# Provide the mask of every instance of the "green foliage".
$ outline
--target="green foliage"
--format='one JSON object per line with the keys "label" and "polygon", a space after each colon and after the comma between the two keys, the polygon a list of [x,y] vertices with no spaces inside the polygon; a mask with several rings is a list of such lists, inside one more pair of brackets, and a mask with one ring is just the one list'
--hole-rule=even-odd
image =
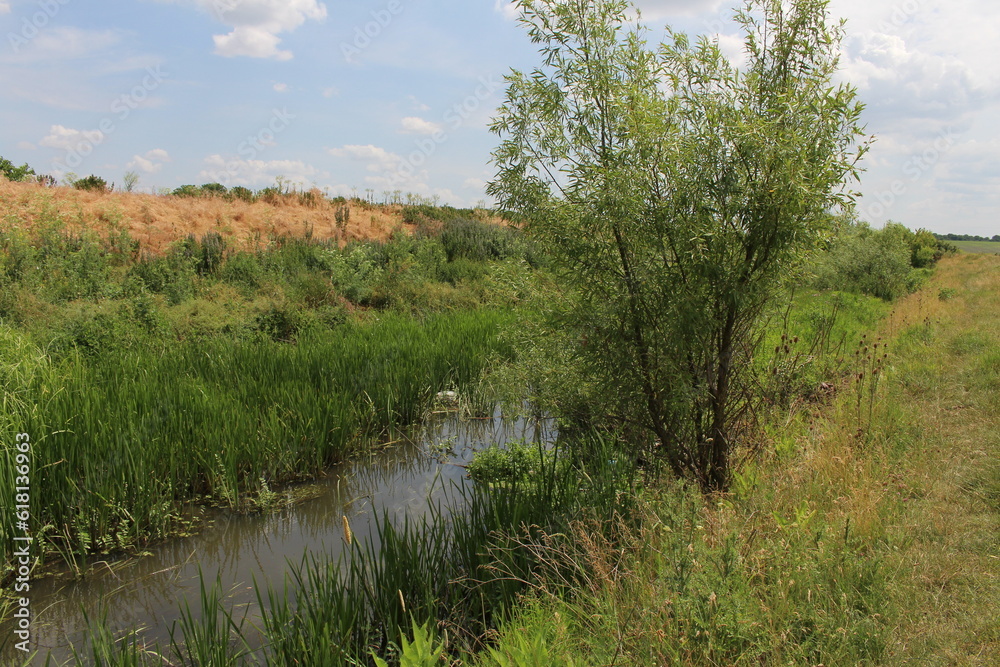
{"label": "green foliage", "polygon": [[[490,357],[508,358],[512,351],[497,340],[497,330],[511,315],[483,310],[428,317],[421,321],[404,315],[386,316],[368,325],[345,321],[335,332],[305,327],[298,311],[273,307],[258,322],[266,334],[240,342],[218,335],[167,345],[148,332],[163,324],[150,310],[149,297],[138,296],[126,307],[81,304],[56,342],[72,336],[72,345],[50,345],[49,354],[61,353],[58,377],[43,372],[52,362],[47,355],[39,361],[32,346],[21,335],[0,336],[0,375],[8,374],[7,391],[18,397],[0,425],[29,433],[46,445],[35,449],[38,493],[31,526],[42,549],[78,555],[129,548],[168,531],[182,501],[206,495],[240,510],[247,494],[258,496],[261,478],[272,484],[316,473],[344,458],[353,447],[391,427],[418,419],[436,390],[472,382]],[[14,476],[0,480],[0,491],[11,490]],[[0,432],[0,442],[13,443],[13,431]],[[295,337],[299,345],[273,342]],[[6,539],[5,563],[13,541]]]}
{"label": "green foliage", "polygon": [[136,279],[147,291],[165,295],[171,304],[176,305],[189,298],[193,297],[196,291],[197,261],[187,250],[184,244],[179,244],[164,256],[144,256],[127,270],[126,279]]}
{"label": "green foliage", "polygon": [[830,249],[817,268],[817,286],[824,289],[835,289],[866,294],[891,301],[908,292],[908,280],[911,269],[911,249],[904,234],[894,227],[887,227],[882,230],[874,230],[863,223],[846,227],[835,239]]}
{"label": "green foliage", "polygon": [[357,304],[377,306],[382,303],[378,288],[385,274],[385,261],[380,244],[368,242],[350,244],[343,252],[329,250],[326,260],[332,282],[346,298]]}
{"label": "green foliage", "polygon": [[458,209],[448,206],[436,206],[429,204],[405,205],[402,210],[403,221],[408,224],[419,224],[428,221],[435,221],[440,223],[459,218],[471,218],[475,212],[470,209]]}
{"label": "green foliage", "polygon": [[834,289],[870,295],[889,301],[916,290],[929,275],[928,271],[949,249],[925,230],[912,231],[898,223],[889,222],[880,230],[871,229],[866,223],[847,222],[841,225],[828,250],[820,256],[815,267],[817,288]]}
{"label": "green foliage", "polygon": [[580,370],[605,398],[596,411],[645,428],[644,442],[655,440],[674,473],[695,478],[706,489],[724,489],[728,483],[730,452],[751,401],[750,358],[765,310],[803,253],[829,229],[828,210],[851,203],[843,188],[865,147],[855,150],[861,108],[851,87],[833,84],[842,30],[828,23],[825,0],[751,1],[735,16],[745,35],[746,69],[737,72],[715,42],[675,34],[657,49],[648,48],[642,28],[628,26],[629,4],[615,0],[581,3],[529,0],[521,4],[524,24],[544,55],[544,66],[530,73],[509,74],[507,96],[491,128],[503,138],[493,157],[499,172],[488,191],[551,252],[567,295],[552,311],[547,333],[564,330]]}
{"label": "green foliage", "polygon": [[252,203],[257,199],[253,191],[243,186],[234,186],[229,191],[230,197],[249,203]]}
{"label": "green foliage", "polygon": [[197,185],[186,184],[174,189],[171,194],[176,197],[195,197],[199,196],[200,191]]}
{"label": "green foliage", "polygon": [[107,182],[102,178],[95,175],[90,175],[80,179],[74,180],[72,184],[75,189],[89,191],[102,192],[108,192],[109,188]]}
{"label": "green foliage", "polygon": [[[401,647],[399,657],[399,667],[434,667],[441,664],[445,651],[444,642],[436,643],[434,635],[428,623],[419,626],[414,619],[412,625],[412,632],[413,640],[409,641],[405,635],[401,639]],[[388,663],[372,652],[372,657],[378,667],[388,667]]]}
{"label": "green foliage", "polygon": [[16,166],[9,160],[0,156],[0,175],[12,182],[20,182],[29,180],[35,175],[35,171],[26,163],[19,167]]}
{"label": "green foliage", "polygon": [[467,468],[470,478],[479,482],[490,484],[511,484],[523,481],[533,475],[543,474],[554,465],[556,460],[554,451],[547,451],[542,444],[513,441],[503,446],[493,445],[476,453]]}
{"label": "green foliage", "polygon": [[132,170],[126,171],[123,177],[123,188],[125,192],[132,193],[140,178],[138,172]]}
{"label": "green foliage", "polygon": [[222,196],[227,194],[227,188],[222,184],[212,182],[214,183],[203,184],[200,189],[202,194],[210,196]]}

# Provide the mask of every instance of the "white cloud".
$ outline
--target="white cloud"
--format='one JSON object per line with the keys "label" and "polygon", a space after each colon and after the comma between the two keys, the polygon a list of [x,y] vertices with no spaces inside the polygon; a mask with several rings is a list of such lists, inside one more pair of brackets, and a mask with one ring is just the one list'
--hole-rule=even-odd
{"label": "white cloud", "polygon": [[418,160],[420,164],[408,161],[403,156],[370,144],[368,145],[346,145],[340,148],[329,149],[328,152],[335,157],[347,158],[353,161],[364,163],[369,175],[364,178],[366,183],[381,189],[407,189],[408,191],[422,193],[430,190],[426,184],[427,172],[421,169],[424,160]]}
{"label": "white cloud", "polygon": [[10,12],[11,10],[9,2],[0,1],[0,14],[5,14]]}
{"label": "white cloud", "polygon": [[329,153],[336,157],[345,157],[360,161],[371,162],[381,165],[387,166],[402,162],[403,158],[382,148],[370,144],[368,145],[346,145],[340,148],[329,149]]}
{"label": "white cloud", "polygon": [[204,159],[206,169],[202,170],[199,175],[203,179],[214,182],[219,182],[229,186],[261,187],[274,184],[279,176],[293,183],[308,184],[318,173],[318,169],[299,160],[275,160],[267,161],[257,160],[227,159],[221,155],[215,154]]}
{"label": "white cloud", "polygon": [[277,92],[287,92],[289,87],[286,83],[275,83],[272,88]]}
{"label": "white cloud", "polygon": [[331,86],[323,89],[322,94],[324,98],[331,98],[336,96],[340,94],[340,90],[335,87]]}
{"label": "white cloud", "polygon": [[[644,21],[660,21],[668,18],[680,16],[692,16],[704,12],[715,11],[722,7],[728,7],[731,3],[727,4],[720,0],[638,0],[634,3],[642,13]],[[495,0],[494,9],[506,19],[511,20],[516,19],[520,14],[516,3],[509,0]]]}
{"label": "white cloud", "polygon": [[136,169],[148,173],[155,173],[161,170],[164,162],[168,162],[171,159],[167,151],[163,149],[154,149],[141,156],[136,154],[131,161],[125,166],[129,169]]}
{"label": "white cloud", "polygon": [[413,109],[418,112],[425,112],[430,110],[430,107],[422,102],[414,95],[409,95],[407,98],[411,104]]}
{"label": "white cloud", "polygon": [[204,10],[213,14],[219,21],[232,27],[232,31],[223,35],[214,35],[215,53],[227,57],[238,57],[271,58],[282,61],[291,59],[293,55],[291,51],[279,49],[280,34],[294,31],[308,20],[324,20],[327,15],[326,5],[315,0],[193,0]]}
{"label": "white cloud", "polygon": [[495,0],[495,11],[499,12],[505,19],[513,19],[517,17],[519,13],[519,11],[516,3],[508,0]]}
{"label": "white cloud", "polygon": [[98,130],[78,130],[54,124],[50,129],[49,134],[39,141],[40,146],[65,150],[75,150],[82,145],[98,145],[105,139],[103,133]]}
{"label": "white cloud", "polygon": [[26,141],[19,141],[16,147],[20,150],[35,150],[36,146],[30,142]]}
{"label": "white cloud", "polygon": [[5,55],[0,61],[14,63],[61,62],[74,61],[93,56],[116,46],[121,40],[121,34],[113,30],[91,30],[66,26],[52,26],[39,31],[36,36],[14,50],[12,55]]}
{"label": "white cloud", "polygon": [[418,117],[404,117],[401,121],[402,132],[408,134],[432,135],[439,132],[443,131],[443,126],[437,123],[431,122]]}

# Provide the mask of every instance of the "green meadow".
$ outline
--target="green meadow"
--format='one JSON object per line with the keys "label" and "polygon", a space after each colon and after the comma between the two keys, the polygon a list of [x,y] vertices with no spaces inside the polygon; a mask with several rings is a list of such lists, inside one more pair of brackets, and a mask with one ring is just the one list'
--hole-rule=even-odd
{"label": "green meadow", "polygon": [[949,241],[954,245],[962,252],[971,253],[979,253],[996,254],[1000,253],[1000,242],[992,241]]}

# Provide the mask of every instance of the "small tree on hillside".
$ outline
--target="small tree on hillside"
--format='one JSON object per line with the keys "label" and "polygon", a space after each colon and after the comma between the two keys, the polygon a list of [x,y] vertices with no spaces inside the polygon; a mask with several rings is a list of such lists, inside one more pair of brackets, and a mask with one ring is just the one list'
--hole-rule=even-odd
{"label": "small tree on hillside", "polygon": [[801,256],[826,232],[832,210],[852,202],[843,184],[857,172],[860,106],[851,87],[832,85],[842,27],[827,25],[827,0],[752,0],[735,16],[745,35],[747,65],[738,72],[713,41],[675,34],[655,52],[648,48],[641,25],[628,23],[628,3],[617,0],[521,0],[522,20],[543,55],[544,65],[530,74],[512,72],[505,100],[491,128],[503,138],[493,157],[499,173],[488,189],[508,215],[519,217],[552,252],[570,296],[549,325],[577,333],[572,354],[590,381],[606,390],[603,410],[619,423],[643,428],[676,474],[693,477],[707,490],[727,488],[730,475],[730,456],[750,400],[748,370],[763,313]]}
{"label": "small tree on hillside", "polygon": [[19,167],[15,165],[9,160],[0,156],[0,175],[12,182],[21,182],[29,180],[35,176],[35,171],[25,163]]}

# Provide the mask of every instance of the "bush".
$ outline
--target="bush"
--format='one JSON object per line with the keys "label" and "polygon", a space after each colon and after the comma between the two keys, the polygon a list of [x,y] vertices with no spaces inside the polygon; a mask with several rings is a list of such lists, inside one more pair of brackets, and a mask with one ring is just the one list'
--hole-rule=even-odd
{"label": "bush", "polygon": [[209,183],[201,186],[201,193],[210,196],[223,196],[227,194],[227,188],[223,185],[219,183]]}
{"label": "bush", "polygon": [[476,261],[501,260],[516,256],[523,256],[525,250],[523,241],[516,229],[469,219],[455,219],[446,221],[442,229],[440,239],[450,262],[458,258],[464,258]]}
{"label": "bush", "polygon": [[164,294],[171,305],[176,305],[195,294],[196,259],[188,254],[185,248],[182,244],[164,256],[145,256],[130,268],[126,275],[126,279],[133,278],[139,281],[149,292]]}
{"label": "bush", "polygon": [[386,259],[381,244],[365,242],[351,244],[342,251],[327,251],[326,258],[332,283],[347,299],[356,304],[373,306],[384,305],[383,297],[375,291],[380,286],[385,274]]}
{"label": "bush", "polygon": [[272,304],[255,318],[256,329],[269,337],[276,342],[294,342],[301,330],[305,329],[310,320],[306,313],[295,307],[287,304],[283,305]]}
{"label": "bush", "polygon": [[75,189],[87,191],[94,191],[103,193],[110,191],[107,182],[102,178],[92,174],[84,178],[73,181],[73,186]]}
{"label": "bush", "polygon": [[255,254],[244,252],[238,252],[230,255],[223,264],[219,272],[220,279],[243,290],[246,295],[251,294],[259,288],[264,274],[264,270]]}
{"label": "bush", "polygon": [[252,190],[242,186],[235,186],[228,191],[231,198],[241,200],[252,204],[256,199],[256,198]]}
{"label": "bush", "polygon": [[197,197],[200,193],[198,186],[187,184],[189,185],[183,185],[173,190],[172,195],[178,197]]}
{"label": "bush", "polygon": [[[225,249],[225,241],[219,233],[215,232],[209,232],[202,236],[200,247],[200,258],[196,267],[199,275],[215,275],[222,263]],[[192,242],[194,238],[192,234],[189,238]]]}
{"label": "bush", "polygon": [[487,267],[481,262],[477,262],[464,258],[458,258],[453,261],[447,262],[440,267],[439,274],[441,280],[455,285],[463,283],[479,282],[487,273]]}
{"label": "bush", "polygon": [[33,169],[29,167],[26,163],[19,167],[17,167],[8,159],[0,157],[0,174],[8,180],[14,182],[21,182],[29,180],[35,173]]}
{"label": "bush", "polygon": [[912,252],[908,238],[895,226],[888,225],[882,230],[874,230],[863,224],[847,226],[833,243],[831,247],[819,263],[816,282],[818,287],[865,294],[888,300],[893,300],[908,292]]}

